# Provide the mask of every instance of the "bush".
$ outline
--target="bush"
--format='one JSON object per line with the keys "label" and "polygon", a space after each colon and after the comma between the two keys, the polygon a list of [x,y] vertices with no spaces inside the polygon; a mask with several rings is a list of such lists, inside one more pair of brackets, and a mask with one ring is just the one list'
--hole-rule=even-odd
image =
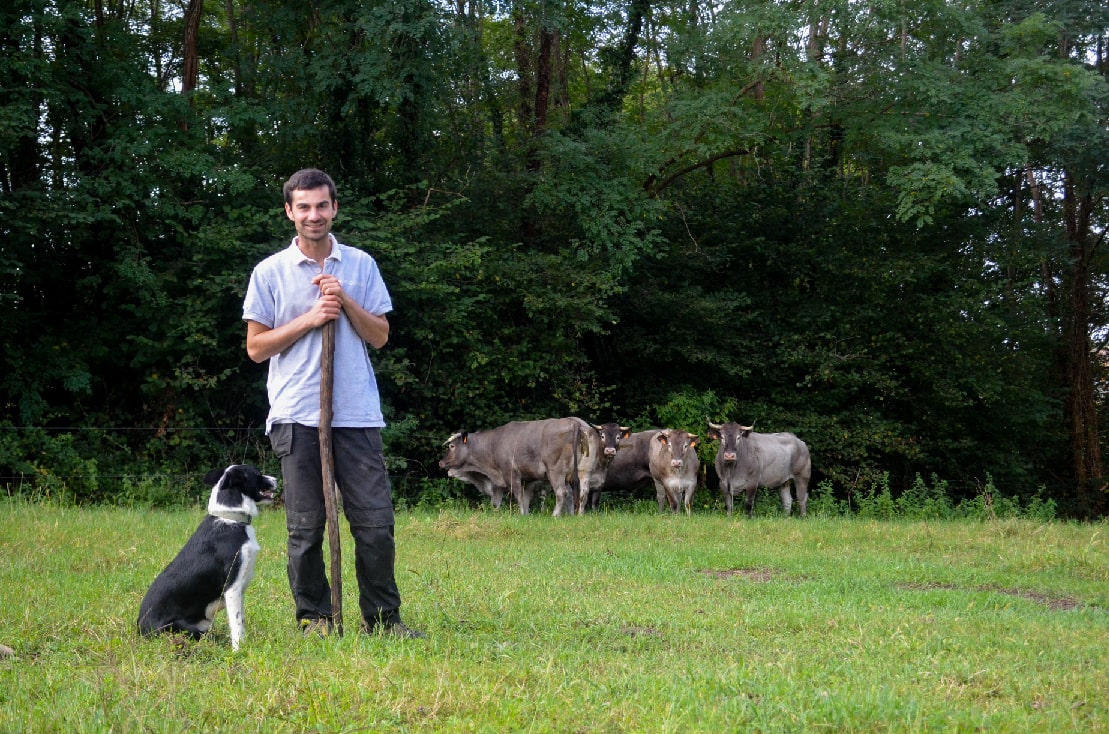
{"label": "bush", "polygon": [[845,517],[851,514],[850,505],[848,501],[835,498],[833,483],[829,480],[822,480],[810,493],[807,508],[808,514],[821,517]]}
{"label": "bush", "polygon": [[880,477],[872,482],[869,487],[855,496],[855,502],[857,509],[857,515],[862,518],[875,519],[892,519],[898,515],[897,506],[893,498],[890,486],[889,472],[884,472]]}
{"label": "bush", "polygon": [[100,476],[97,458],[86,458],[92,453],[71,433],[51,434],[41,429],[28,429],[24,431],[5,431],[0,442],[0,470],[10,493],[26,496],[31,499],[71,504],[97,499],[100,491]]}
{"label": "bush", "polygon": [[915,519],[939,519],[951,517],[953,513],[952,503],[947,491],[948,484],[933,474],[931,488],[918,473],[911,487],[900,495],[895,502],[897,513],[899,517]]}

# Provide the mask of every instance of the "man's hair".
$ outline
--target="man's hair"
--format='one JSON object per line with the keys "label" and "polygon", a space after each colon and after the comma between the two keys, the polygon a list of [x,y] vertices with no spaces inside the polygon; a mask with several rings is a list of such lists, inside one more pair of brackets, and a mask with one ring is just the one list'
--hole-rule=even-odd
{"label": "man's hair", "polygon": [[333,202],[337,197],[336,187],[330,176],[321,170],[313,168],[298,170],[285,183],[283,189],[285,204],[291,204],[294,190],[310,190],[326,186],[329,192],[329,197]]}

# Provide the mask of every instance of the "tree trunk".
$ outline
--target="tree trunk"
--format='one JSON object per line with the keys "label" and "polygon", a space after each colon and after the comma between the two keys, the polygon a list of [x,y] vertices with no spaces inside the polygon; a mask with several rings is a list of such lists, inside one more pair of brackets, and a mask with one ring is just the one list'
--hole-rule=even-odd
{"label": "tree trunk", "polygon": [[[203,0],[190,0],[185,16],[183,48],[182,94],[189,94],[198,86],[199,74],[198,40],[199,28],[203,10]],[[180,119],[177,126],[183,131],[188,131],[188,120]]]}
{"label": "tree trunk", "polygon": [[545,27],[540,27],[540,35],[539,50],[536,68],[536,82],[534,110],[535,114],[531,134],[534,139],[541,137],[545,132],[547,127],[551,81],[552,61],[552,32]]}
{"label": "tree trunk", "polygon": [[183,48],[182,93],[188,93],[197,88],[199,77],[198,36],[203,9],[203,0],[190,0],[185,16]]}
{"label": "tree trunk", "polygon": [[1094,246],[1090,228],[1090,217],[1093,201],[1090,195],[1077,195],[1072,178],[1067,176],[1064,186],[1064,219],[1070,264],[1064,282],[1067,307],[1063,315],[1063,364],[1067,390],[1065,414],[1070,437],[1073,468],[1078,511],[1089,517],[1105,514],[1106,495],[1101,460],[1096,397],[1094,389],[1093,354],[1090,336],[1092,279],[1089,266]]}

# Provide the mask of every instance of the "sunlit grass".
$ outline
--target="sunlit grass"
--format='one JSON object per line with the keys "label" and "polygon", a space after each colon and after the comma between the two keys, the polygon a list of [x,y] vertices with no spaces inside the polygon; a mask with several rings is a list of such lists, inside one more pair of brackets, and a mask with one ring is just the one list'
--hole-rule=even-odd
{"label": "sunlit grass", "polygon": [[563,519],[486,511],[403,512],[398,515],[398,570],[406,622],[429,633],[427,641],[407,642],[358,635],[352,553],[344,533],[347,633],[342,639],[304,640],[295,629],[284,567],[284,515],[268,510],[257,523],[262,550],[255,580],[247,594],[247,637],[239,654],[231,653],[225,618],[220,615],[209,638],[180,647],[165,638],[142,640],[133,633],[138,604],[150,581],[181,546],[200,519],[199,511],[78,509],[10,502],[0,505],[0,642],[16,650],[16,658],[0,661],[0,732],[366,731],[458,732],[921,731],[1093,731],[1109,729],[1109,566],[1105,525],[1000,521],[887,522],[853,519],[726,518],[713,512],[674,517],[640,513],[611,513]]}

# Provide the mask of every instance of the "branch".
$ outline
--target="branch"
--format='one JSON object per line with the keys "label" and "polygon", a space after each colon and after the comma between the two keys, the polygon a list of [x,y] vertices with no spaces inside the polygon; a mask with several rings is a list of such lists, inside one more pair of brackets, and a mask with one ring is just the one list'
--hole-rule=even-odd
{"label": "branch", "polygon": [[[747,148],[741,148],[724,151],[711,156],[704,160],[696,162],[677,170],[659,181],[657,176],[653,174],[644,182],[644,188],[651,196],[656,196],[677,179],[700,168],[706,168],[719,161],[728,158],[751,154],[752,150]],[[672,159],[665,165],[668,165],[676,159]]]}

